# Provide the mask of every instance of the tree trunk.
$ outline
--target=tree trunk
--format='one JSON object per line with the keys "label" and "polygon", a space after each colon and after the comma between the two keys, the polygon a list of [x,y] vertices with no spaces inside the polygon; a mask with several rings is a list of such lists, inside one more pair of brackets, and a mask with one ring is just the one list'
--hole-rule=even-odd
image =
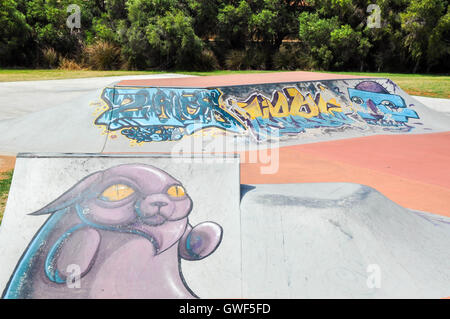
{"label": "tree trunk", "polygon": [[417,60],[413,69],[412,73],[415,74],[416,74],[419,66],[419,60]]}
{"label": "tree trunk", "polygon": [[266,69],[270,69],[269,70],[273,69],[274,65],[274,56],[279,49],[282,43],[284,36],[284,35],[280,34],[276,36],[275,41],[271,44],[270,44],[268,49],[269,53],[269,54],[266,65]]}

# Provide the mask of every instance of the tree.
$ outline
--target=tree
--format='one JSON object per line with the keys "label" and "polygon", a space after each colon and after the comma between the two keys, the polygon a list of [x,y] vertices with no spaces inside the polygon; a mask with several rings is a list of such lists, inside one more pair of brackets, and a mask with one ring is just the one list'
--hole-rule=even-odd
{"label": "tree", "polygon": [[[94,3],[81,0],[29,0],[25,4],[27,21],[32,28],[33,37],[36,42],[38,49],[48,48],[52,48],[58,52],[61,56],[76,56],[80,51],[86,35],[91,28],[95,10],[96,8]],[[76,28],[71,29],[66,25],[67,20],[72,12],[68,12],[69,6],[74,4],[80,7],[80,16],[81,22],[80,29]]]}
{"label": "tree", "polygon": [[427,53],[427,71],[430,71],[433,67],[438,66],[437,71],[442,72],[442,70],[450,70],[450,14],[448,6],[447,9],[447,13],[439,19],[436,26],[432,31],[428,42]]}
{"label": "tree", "polygon": [[17,9],[17,3],[13,0],[2,0],[0,7],[0,66],[5,66],[21,64],[29,64],[28,60],[29,56],[26,49],[27,45],[30,45],[31,28],[26,22],[25,15],[18,10]]}
{"label": "tree", "polygon": [[373,0],[311,0],[311,2],[307,1],[315,10],[319,15],[326,18],[337,17],[342,24],[349,24],[353,28],[360,26],[362,22],[366,20],[367,14],[366,10],[369,4],[375,3],[378,4],[380,0],[375,1]]}
{"label": "tree", "polygon": [[273,63],[272,58],[279,49],[284,39],[289,36],[295,36],[298,31],[298,14],[310,8],[302,1],[278,0],[265,0],[260,2],[260,7],[255,7],[249,21],[249,26],[250,34],[252,39],[257,39],[262,45],[263,50],[267,52],[269,58],[267,62],[267,67],[272,69]]}
{"label": "tree", "polygon": [[132,65],[141,68],[157,67],[168,69],[173,68],[188,69],[192,68],[201,57],[203,47],[203,43],[200,38],[196,35],[193,26],[193,19],[187,15],[183,8],[182,4],[177,1],[167,0],[135,0],[128,2],[128,18],[130,25],[128,29],[124,34],[124,39],[125,52],[129,59]]}
{"label": "tree", "polygon": [[367,23],[362,33],[368,38],[372,46],[370,51],[366,58],[366,63],[368,68],[379,72],[383,70],[386,72],[397,71],[408,71],[408,52],[403,43],[403,35],[401,27],[401,22],[400,13],[405,11],[409,3],[409,0],[379,0],[376,2],[380,9],[380,27],[368,28]]}
{"label": "tree", "polygon": [[331,34],[334,29],[339,26],[339,21],[337,17],[328,18],[320,18],[318,13],[311,13],[305,12],[300,14],[298,19],[299,23],[299,38],[305,50],[305,55],[309,55],[311,60],[311,66],[317,68],[329,69],[331,67],[333,59],[333,53],[330,48],[330,44]]}
{"label": "tree", "polygon": [[350,25],[346,24],[339,27],[332,31],[330,35],[330,47],[334,54],[333,67],[337,69],[351,69],[359,65],[359,70],[363,72],[365,59],[371,46],[368,39],[364,37],[361,32],[353,30]]}
{"label": "tree", "polygon": [[[445,17],[448,12],[448,1],[444,0],[411,0],[406,12],[401,14],[402,26],[405,33],[404,41],[408,49],[415,64],[413,70],[415,74],[421,67],[428,71],[434,63],[433,58],[440,58],[441,54],[434,51],[436,43],[446,32],[448,35],[448,28],[446,31],[444,26],[448,25],[446,21],[448,18]],[[441,53],[445,55],[445,50]],[[428,63],[428,67],[424,65]]]}
{"label": "tree", "polygon": [[86,40],[87,44],[92,44],[98,42],[104,42],[113,43],[119,46],[120,40],[119,29],[127,18],[126,4],[127,0],[110,0],[105,2],[100,0],[96,2],[97,6],[93,12],[94,16],[92,22],[92,29],[86,31]]}
{"label": "tree", "polygon": [[216,0],[186,0],[186,6],[188,13],[192,18],[192,23],[195,33],[204,40],[207,41],[210,37],[214,37],[217,32],[216,26],[218,25],[218,21],[219,5],[224,1]]}
{"label": "tree", "polygon": [[226,48],[241,50],[245,48],[246,44],[249,39],[249,33],[248,26],[251,13],[251,9],[247,1],[242,0],[235,4],[231,3],[227,4],[219,9],[219,12],[217,16],[218,24],[217,32],[220,39],[223,40]]}
{"label": "tree", "polygon": [[170,11],[165,15],[158,18],[154,23],[147,26],[146,31],[147,39],[153,50],[157,51],[161,57],[167,59],[166,67],[170,68],[174,67],[180,69],[191,69],[196,60],[200,57],[203,47],[203,42],[195,33],[192,26],[192,19],[180,11]]}
{"label": "tree", "polygon": [[[39,65],[57,66],[61,56],[81,61],[89,47],[91,52],[97,48],[113,48],[102,52],[113,52],[115,56],[119,47],[121,51],[120,61],[126,58],[128,66],[143,69],[152,68],[209,69],[218,67],[218,60],[225,66],[232,68],[250,69],[295,68],[301,67],[323,69],[359,69],[394,72],[399,71],[432,71],[447,72],[450,68],[450,16],[446,0],[206,0],[0,0],[0,65],[38,65],[37,61],[48,61]],[[65,23],[71,13],[66,11],[71,3],[80,6],[81,28],[72,30]],[[375,27],[368,27],[368,18],[380,13],[381,23]],[[376,4],[380,10],[367,12],[370,4]]]}

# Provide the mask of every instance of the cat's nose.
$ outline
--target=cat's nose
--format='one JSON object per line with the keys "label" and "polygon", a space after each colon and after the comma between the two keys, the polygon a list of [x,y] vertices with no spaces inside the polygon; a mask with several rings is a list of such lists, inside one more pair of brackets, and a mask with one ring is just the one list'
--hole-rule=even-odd
{"label": "cat's nose", "polygon": [[138,213],[141,214],[141,217],[148,217],[159,214],[170,216],[173,210],[173,205],[169,199],[163,194],[151,194],[143,199],[140,203],[138,208]]}
{"label": "cat's nose", "polygon": [[166,202],[160,201],[156,201],[149,204],[153,206],[162,207],[168,205],[168,203]]}

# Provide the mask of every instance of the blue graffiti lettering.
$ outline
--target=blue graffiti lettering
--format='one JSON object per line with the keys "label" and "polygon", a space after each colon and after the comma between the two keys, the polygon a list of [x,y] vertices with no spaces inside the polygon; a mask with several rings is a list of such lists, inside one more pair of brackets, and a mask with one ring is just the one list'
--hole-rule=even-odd
{"label": "blue graffiti lettering", "polygon": [[184,135],[189,135],[206,128],[218,128],[234,132],[242,132],[245,128],[242,123],[226,110],[219,106],[220,91],[216,89],[197,89],[193,90],[185,89],[137,88],[107,88],[103,91],[102,98],[108,104],[108,109],[95,119],[95,124],[106,126],[108,130],[113,131],[120,130],[123,135],[137,142],[166,141],[180,140]]}
{"label": "blue graffiti lettering", "polygon": [[397,128],[401,130],[409,130],[413,127],[408,126],[407,124],[410,118],[418,119],[419,117],[415,111],[407,107],[402,97],[398,95],[391,94],[378,83],[373,81],[365,81],[360,83],[354,88],[348,88],[349,96],[352,102],[354,108],[357,112],[368,124],[384,126],[393,129]]}

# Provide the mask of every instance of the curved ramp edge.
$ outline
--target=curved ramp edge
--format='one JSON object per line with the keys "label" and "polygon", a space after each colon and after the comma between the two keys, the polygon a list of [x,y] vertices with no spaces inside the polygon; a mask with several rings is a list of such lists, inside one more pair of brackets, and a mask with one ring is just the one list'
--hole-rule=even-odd
{"label": "curved ramp edge", "polygon": [[[411,211],[396,204],[374,189],[363,185],[343,183],[315,183],[311,184],[276,184],[256,185],[243,196],[241,202],[242,227],[244,296],[252,298],[440,298],[450,295],[450,219]],[[257,262],[260,266],[254,267]]]}
{"label": "curved ramp edge", "polygon": [[116,86],[105,88],[102,95],[103,110],[93,120],[94,124],[108,132],[108,140],[104,152],[170,152],[177,144],[186,141],[202,139],[203,143],[213,143],[221,138],[237,141],[241,146],[247,144],[260,144],[275,139],[286,144],[299,144],[369,135],[423,133],[450,131],[450,118],[427,107],[407,94],[391,80],[382,78],[351,78],[353,79],[320,80],[283,83],[272,83],[228,86],[208,88],[141,86]]}

